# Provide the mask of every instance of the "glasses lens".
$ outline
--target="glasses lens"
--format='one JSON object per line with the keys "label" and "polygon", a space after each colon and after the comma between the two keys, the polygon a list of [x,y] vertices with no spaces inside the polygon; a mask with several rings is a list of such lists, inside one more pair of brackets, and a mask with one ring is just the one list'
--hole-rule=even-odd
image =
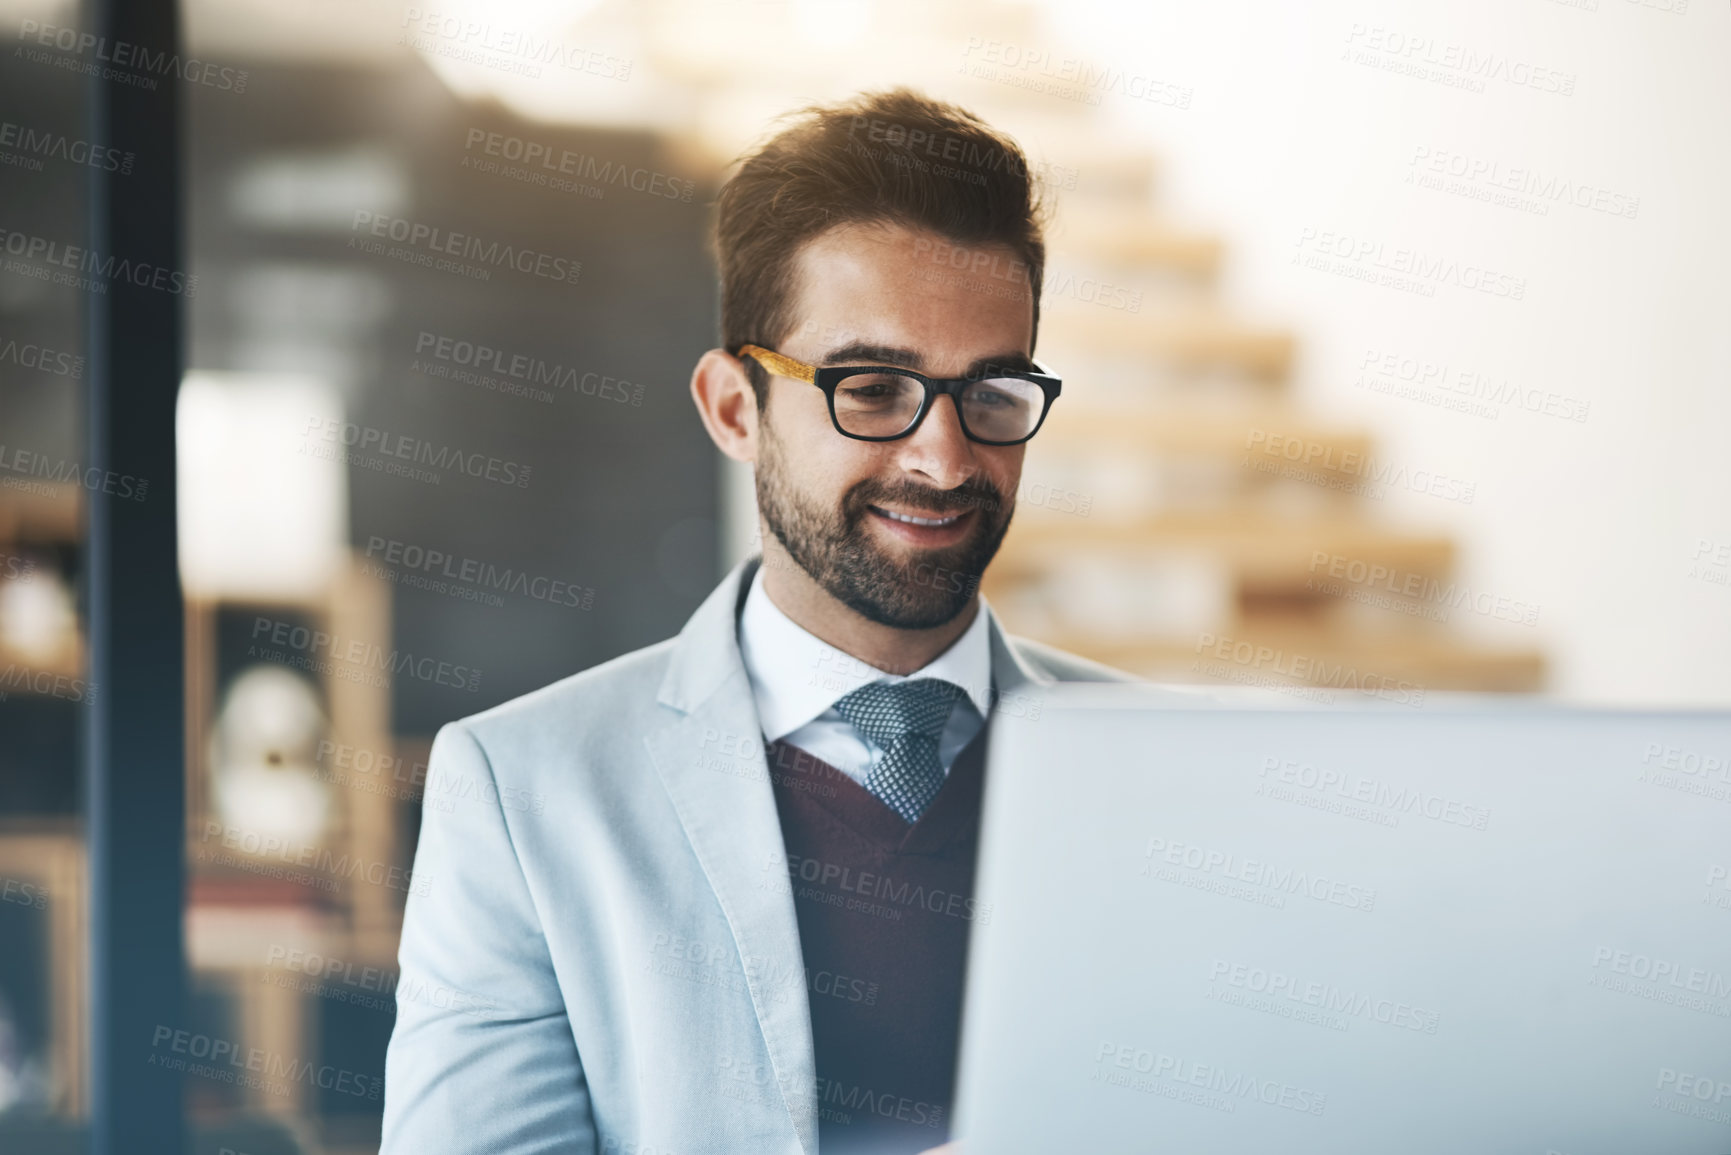
{"label": "glasses lens", "polygon": [[834,391],[834,413],[839,426],[847,433],[869,437],[889,437],[903,432],[914,420],[924,399],[924,386],[918,379],[893,373],[869,372],[847,376],[841,380]]}
{"label": "glasses lens", "polygon": [[989,441],[1015,441],[1029,436],[1037,426],[1044,410],[1044,392],[1035,382],[1018,378],[986,378],[969,384],[961,394],[961,412],[966,429],[975,437]]}

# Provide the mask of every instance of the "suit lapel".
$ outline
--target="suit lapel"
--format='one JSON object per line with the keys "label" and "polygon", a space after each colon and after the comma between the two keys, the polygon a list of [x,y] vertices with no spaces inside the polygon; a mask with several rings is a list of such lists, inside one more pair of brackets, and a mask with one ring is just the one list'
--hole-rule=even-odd
{"label": "suit lapel", "polygon": [[[735,612],[757,564],[754,557],[736,567],[699,608],[680,635],[658,698],[683,716],[644,739],[690,843],[723,910],[745,967],[747,987],[760,1025],[780,1092],[804,1152],[816,1151],[815,1057],[797,921],[778,814],[768,777],[756,707],[738,648]],[[798,978],[798,997],[786,997],[784,986]]]}
{"label": "suit lapel", "polygon": [[982,597],[982,612],[987,613],[993,687],[992,706],[995,711],[1001,703],[1018,716],[1030,710],[1037,716],[1044,690],[1057,681],[1053,676],[1029,662],[1017,647],[1014,641],[1002,628],[995,614]]}
{"label": "suit lapel", "polygon": [[[695,854],[721,906],[746,969],[746,982],[783,1100],[806,1155],[816,1152],[815,1054],[797,919],[778,812],[768,777],[757,710],[738,646],[737,612],[760,560],[754,556],[737,565],[695,612],[677,639],[657,699],[679,716],[644,740]],[[989,620],[994,707],[1036,716],[1051,676],[1026,661],[986,606]],[[800,976],[799,998],[774,997],[790,976]]]}

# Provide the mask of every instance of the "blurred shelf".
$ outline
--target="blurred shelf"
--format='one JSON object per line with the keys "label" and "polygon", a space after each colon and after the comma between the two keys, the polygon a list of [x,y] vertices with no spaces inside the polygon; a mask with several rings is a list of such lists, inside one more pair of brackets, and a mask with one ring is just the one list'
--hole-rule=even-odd
{"label": "blurred shelf", "polygon": [[[86,989],[86,862],[81,823],[75,819],[22,819],[0,818],[0,879],[6,888],[6,901],[40,910],[45,915],[45,941],[36,945],[47,951],[43,970],[48,987],[44,1004],[51,1092],[50,1111],[73,1118],[85,1111]],[[9,952],[26,950],[31,944],[7,940],[2,947]]]}
{"label": "blurred shelf", "polygon": [[[79,680],[83,672],[83,640],[81,636],[73,641],[70,648],[63,648],[47,656],[15,650],[0,643],[0,698],[13,693],[31,696],[64,698],[77,701],[83,698],[82,688],[68,688],[65,683]],[[40,681],[42,677],[50,680],[46,687]]]}
{"label": "blurred shelf", "polygon": [[69,483],[44,482],[7,478],[20,484],[0,487],[0,543],[42,542],[47,543],[77,543],[81,541],[81,496],[79,487]]}

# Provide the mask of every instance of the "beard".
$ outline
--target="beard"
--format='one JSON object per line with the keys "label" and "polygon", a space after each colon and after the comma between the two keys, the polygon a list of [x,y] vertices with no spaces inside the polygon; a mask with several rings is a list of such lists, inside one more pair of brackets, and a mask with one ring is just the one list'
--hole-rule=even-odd
{"label": "beard", "polygon": [[[952,621],[972,600],[984,571],[998,550],[1013,515],[1013,502],[1005,502],[995,486],[983,478],[948,491],[910,484],[887,485],[874,479],[862,480],[842,495],[839,511],[830,510],[796,492],[788,482],[780,442],[763,422],[763,446],[754,475],[758,508],[769,529],[799,567],[833,597],[872,622],[901,629],[931,629]],[[903,563],[876,545],[866,524],[870,505],[889,506],[904,504],[940,514],[976,510],[973,530],[965,539],[950,546],[920,550]]]}

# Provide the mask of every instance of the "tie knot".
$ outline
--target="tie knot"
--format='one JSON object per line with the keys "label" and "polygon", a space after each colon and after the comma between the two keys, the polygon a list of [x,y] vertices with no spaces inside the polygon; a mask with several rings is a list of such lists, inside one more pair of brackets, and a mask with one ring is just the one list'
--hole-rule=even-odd
{"label": "tie knot", "polygon": [[941,734],[956,702],[963,692],[960,686],[942,679],[922,678],[894,683],[883,681],[869,683],[838,700],[834,707],[860,733],[886,749],[904,735],[919,734],[934,740]]}

